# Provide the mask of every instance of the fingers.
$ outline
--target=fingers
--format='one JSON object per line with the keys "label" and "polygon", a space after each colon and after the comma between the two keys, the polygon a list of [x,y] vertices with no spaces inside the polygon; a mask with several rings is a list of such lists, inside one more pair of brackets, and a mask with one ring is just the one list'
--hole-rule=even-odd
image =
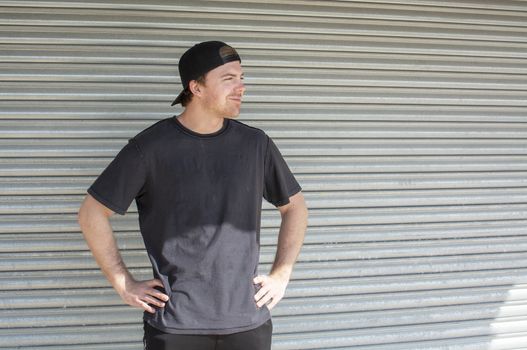
{"label": "fingers", "polygon": [[147,291],[149,292],[149,294],[162,301],[166,302],[169,300],[169,296],[158,291],[159,290],[152,289]]}
{"label": "fingers", "polygon": [[261,288],[259,289],[254,298],[257,303],[257,306],[260,307],[267,303],[272,296],[270,292],[271,290],[271,285],[269,284],[262,284]]}
{"label": "fingers", "polygon": [[152,297],[148,295],[146,295],[141,299],[144,301],[152,305],[160,307],[164,307],[165,305],[166,304],[162,301],[156,298]]}
{"label": "fingers", "polygon": [[146,311],[153,314],[157,311],[152,307],[148,305],[148,304],[144,302],[139,300],[139,306]]}
{"label": "fingers", "polygon": [[132,306],[141,308],[150,313],[155,313],[156,309],[150,305],[148,304],[150,303],[154,304],[156,300],[152,300],[154,299],[146,296],[142,298],[138,296],[128,300],[127,303]]}
{"label": "fingers", "polygon": [[266,305],[269,310],[272,310],[277,304],[281,299],[277,298],[272,298],[272,299],[271,303],[270,303]]}
{"label": "fingers", "polygon": [[262,285],[261,287],[255,295],[254,298],[258,307],[263,307],[261,306],[266,305],[270,311],[282,298],[286,287],[276,280],[268,276],[262,275],[263,276],[258,276],[253,279],[253,283]]}
{"label": "fingers", "polygon": [[150,295],[164,302],[166,302],[169,300],[169,296],[155,289],[147,289],[146,291],[145,289],[145,294]]}
{"label": "fingers", "polygon": [[269,291],[268,289],[264,295],[258,298],[256,296],[255,299],[256,299],[258,308],[259,308],[268,303],[273,297]]}
{"label": "fingers", "polygon": [[165,302],[169,300],[169,296],[165,294],[154,288],[155,287],[161,287],[164,291],[164,286],[162,282],[158,279],[154,279],[146,281],[145,281],[147,285],[152,288],[146,290],[145,292],[155,297],[160,300],[164,301]]}
{"label": "fingers", "polygon": [[123,300],[130,305],[141,308],[150,313],[155,313],[157,308],[163,308],[170,297],[154,287],[164,287],[161,281],[156,279],[150,280],[137,282],[137,281],[130,285],[126,293],[122,295]]}

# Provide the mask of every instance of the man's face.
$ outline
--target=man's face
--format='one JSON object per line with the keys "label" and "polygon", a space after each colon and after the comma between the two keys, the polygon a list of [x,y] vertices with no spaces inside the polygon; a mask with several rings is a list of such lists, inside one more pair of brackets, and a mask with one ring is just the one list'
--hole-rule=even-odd
{"label": "man's face", "polygon": [[240,112],[241,103],[245,87],[243,81],[243,73],[241,65],[239,61],[233,61],[218,67],[210,71],[206,75],[205,84],[200,86],[202,93],[202,101],[203,107],[220,117],[229,118],[234,118],[238,116]]}

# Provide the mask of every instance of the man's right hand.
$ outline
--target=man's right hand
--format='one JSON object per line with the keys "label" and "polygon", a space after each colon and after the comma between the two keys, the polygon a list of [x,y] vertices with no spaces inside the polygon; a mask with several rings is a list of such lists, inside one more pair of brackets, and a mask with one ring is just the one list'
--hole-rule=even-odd
{"label": "man's right hand", "polygon": [[88,193],[78,213],[78,221],[85,239],[94,256],[97,263],[110,283],[125,302],[130,305],[136,307],[141,308],[150,313],[155,313],[155,309],[151,306],[160,307],[164,307],[165,303],[170,298],[158,290],[154,287],[160,287],[164,289],[162,282],[157,279],[142,281],[136,281],[126,267],[121,256],[113,234],[109,219],[115,213],[105,206]]}
{"label": "man's right hand", "polygon": [[161,308],[165,306],[165,302],[169,300],[169,296],[154,288],[157,287],[165,288],[159,279],[155,279],[143,281],[137,281],[133,279],[127,279],[124,290],[120,291],[119,294],[124,302],[134,307],[141,308],[150,313],[155,313],[155,309],[150,305],[156,306]]}

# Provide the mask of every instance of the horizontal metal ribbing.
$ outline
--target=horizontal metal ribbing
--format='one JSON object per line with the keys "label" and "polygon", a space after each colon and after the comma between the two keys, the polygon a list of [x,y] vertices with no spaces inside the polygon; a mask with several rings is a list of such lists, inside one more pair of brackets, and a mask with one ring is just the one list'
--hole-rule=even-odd
{"label": "horizontal metal ribbing", "polygon": [[[273,331],[275,335],[286,333],[347,329],[358,329],[406,325],[418,323],[425,324],[444,322],[453,322],[494,318],[493,324],[505,321],[511,317],[523,317],[527,315],[527,305],[520,302],[512,302],[502,301],[497,303],[485,302],[484,306],[475,304],[432,307],[418,307],[405,309],[372,311],[347,313],[341,310],[336,313],[328,313],[336,310],[325,310],[325,312],[314,315],[305,315],[285,317],[277,316],[273,311]],[[140,319],[142,311],[124,306],[120,307],[70,308],[63,310],[44,309],[35,311],[29,310],[20,310],[4,312],[0,316],[0,325],[3,329],[7,327],[18,328],[31,328],[36,324],[39,328],[43,327],[72,326],[84,326],[91,325],[104,326],[118,324],[124,319]],[[283,312],[288,312],[287,307],[282,307]]]}
{"label": "horizontal metal ribbing", "polygon": [[[423,53],[402,53],[347,51],[340,50],[329,56],[322,51],[293,51],[245,48],[243,52],[244,64],[249,73],[255,68],[264,67],[273,71],[286,68],[298,71],[298,69],[314,69],[318,70],[337,69],[346,75],[348,70],[368,70],[373,72],[389,70],[415,73],[426,72],[433,74],[443,72],[450,76],[455,77],[457,73],[487,73],[487,78],[490,70],[494,74],[527,74],[527,66],[524,59],[518,58],[475,57],[459,55],[450,56],[434,55]],[[177,66],[177,58],[182,49],[169,47],[158,49],[150,47],[134,46],[134,57],[130,58],[130,49],[125,46],[90,45],[91,50],[65,45],[42,46],[37,44],[27,44],[23,46],[28,50],[21,50],[17,44],[3,44],[3,55],[0,56],[0,64],[7,69],[22,64],[24,71],[33,67],[38,67],[40,73],[34,77],[34,81],[46,80],[45,71],[55,67],[65,67],[63,62],[67,59],[68,67],[77,68],[81,73],[83,68],[95,65],[96,71],[89,75],[97,77],[97,72],[104,72],[105,67],[112,68],[110,76],[117,80],[116,72],[126,72],[127,67],[137,73],[138,65],[148,73],[157,67],[156,72],[163,69],[168,65],[172,67]],[[159,78],[156,82],[167,82],[177,88],[178,77],[173,67],[167,75]],[[68,81],[68,71],[61,70],[61,75],[54,80]],[[139,81],[149,78],[143,73],[141,76],[134,75],[132,81]],[[17,81],[10,75],[0,73],[8,81]],[[26,109],[35,107],[31,101],[24,101]],[[92,104],[95,110],[100,109],[101,104]],[[21,81],[25,81],[24,72],[20,72]],[[78,108],[87,105],[82,103],[75,103]],[[10,101],[9,105],[17,106],[16,101]],[[46,106],[57,104],[49,100]],[[159,109],[160,105],[156,104],[151,107]],[[269,104],[269,108],[274,109],[276,105]],[[476,105],[471,109],[482,109]],[[109,78],[101,77],[102,82]],[[350,106],[350,108],[357,108],[362,106]],[[456,108],[453,106],[445,106],[445,108]],[[375,109],[381,106],[370,106]],[[306,108],[305,104],[298,108]],[[283,106],[289,109],[293,106]],[[243,104],[246,111],[247,104]]]}
{"label": "horizontal metal ribbing", "polygon": [[[513,144],[515,139],[520,139],[525,142],[527,138],[527,123],[480,123],[476,126],[472,123],[406,122],[348,122],[342,121],[320,122],[297,121],[279,122],[268,121],[264,122],[251,121],[246,124],[259,128],[265,129],[266,133],[277,139],[287,138],[283,143],[295,143],[297,138],[307,138],[313,141],[320,139],[349,139],[350,144],[355,139],[354,143],[369,145],[375,138],[390,139],[398,139],[400,144],[406,139],[427,139],[431,142],[441,143],[433,139],[446,139],[452,143],[456,139],[467,140],[467,147],[471,144],[470,140],[482,141],[488,139],[486,147],[500,146],[500,139],[504,139]],[[15,138],[85,138],[74,142],[87,147],[99,146],[99,140],[86,140],[86,138],[114,139],[114,142],[103,141],[102,145],[119,146],[117,139],[121,139],[120,143],[121,147],[125,145],[127,139],[154,123],[150,121],[79,121],[75,120],[53,121],[0,120],[1,135],[4,139]],[[21,144],[17,143],[28,148],[36,143]],[[47,142],[52,145],[58,141]],[[456,143],[463,144],[462,140]],[[3,144],[8,142],[3,140]]]}
{"label": "horizontal metal ribbing", "polygon": [[[46,27],[54,26],[87,27],[111,27],[116,28],[130,27],[137,28],[154,28],[187,29],[193,24],[192,20],[200,20],[201,30],[228,30],[232,28],[231,22],[235,22],[239,31],[246,31],[257,32],[261,31],[287,33],[315,33],[348,35],[368,33],[377,33],[384,36],[413,36],[422,37],[434,33],[433,38],[455,38],[457,33],[466,33],[466,38],[474,40],[482,40],[490,38],[500,38],[499,34],[503,33],[510,39],[515,33],[524,30],[524,26],[513,27],[509,26],[495,26],[496,32],[487,31],[483,30],[490,26],[488,22],[482,25],[474,24],[460,24],[444,22],[442,26],[431,26],[424,17],[408,25],[408,22],[393,18],[381,19],[369,19],[334,17],[329,21],[318,13],[317,16],[311,16],[288,13],[278,16],[270,10],[268,2],[267,11],[263,13],[251,13],[247,10],[242,13],[225,13],[219,14],[207,13],[185,12],[186,8],[181,8],[176,11],[157,11],[149,13],[145,11],[138,12],[131,9],[110,9],[85,11],[81,14],[77,11],[70,9],[58,7],[52,10],[44,8],[33,8],[31,12],[20,8],[3,7],[3,12],[7,15],[0,18],[0,25],[36,25]],[[444,7],[434,7],[430,14],[446,9]],[[259,26],[255,26],[252,20],[256,17],[261,21]],[[504,16],[513,14],[518,17],[518,11],[513,13],[502,11]],[[421,7],[421,15],[426,13],[427,7]],[[472,9],[470,18],[479,11]],[[410,13],[417,7],[406,7]],[[487,14],[491,12],[487,7],[482,13]],[[349,3],[348,8],[353,9],[353,4]],[[361,11],[365,10],[365,2]],[[342,6],[343,3],[333,2]],[[382,11],[382,7],[376,7]],[[524,39],[518,36],[518,40]]]}
{"label": "horizontal metal ribbing", "polygon": [[[316,245],[306,245],[300,254],[299,261],[326,261],[397,258],[408,257],[444,256],[457,255],[503,253],[523,252],[527,250],[527,244],[524,237],[504,237],[461,240],[443,240],[438,242],[432,241],[419,242],[411,241],[403,242],[362,244]],[[9,271],[38,270],[45,265],[49,270],[60,269],[85,269],[94,267],[94,262],[89,252],[66,252],[16,253],[5,253],[0,255],[0,271]],[[146,252],[142,251],[127,250],[122,253],[125,262],[131,267],[144,266]],[[273,261],[275,248],[263,246],[261,250],[261,263],[269,263]],[[527,264],[524,260],[522,265]]]}
{"label": "horizontal metal ribbing", "polygon": [[[0,348],[126,350],[141,348],[141,311],[125,306],[96,265],[79,230],[76,213],[87,188],[130,137],[154,122],[182,111],[168,105],[180,89],[177,71],[178,56],[195,41],[219,38],[235,46],[242,56],[247,90],[240,120],[265,130],[274,139],[303,188],[311,212],[305,244],[284,298],[273,312],[275,325],[274,349],[433,350],[498,350],[527,347],[527,246],[526,147],[527,7],[520,1],[387,0],[345,1],[203,1],[153,2],[118,0],[96,3],[83,0],[37,1],[3,1],[0,7],[0,79],[2,83],[0,121]],[[132,205],[126,217],[114,216],[112,222],[124,259],[136,278],[152,278],[152,272],[138,228],[136,206]],[[280,221],[276,208],[263,202],[260,274],[269,271],[273,260]],[[191,30],[199,22],[201,31]]]}
{"label": "horizontal metal ribbing", "polygon": [[[261,89],[278,85],[303,87],[315,85],[321,87],[333,89],[339,86],[345,87],[356,86],[366,87],[431,88],[495,90],[525,90],[527,78],[521,75],[514,75],[495,72],[491,75],[486,72],[448,72],[424,71],[418,68],[392,66],[388,69],[366,69],[357,67],[351,69],[331,68],[270,67],[251,66],[251,61],[244,60],[244,69],[246,92],[257,86]],[[77,88],[82,84],[91,89],[99,86],[99,91],[106,89],[114,89],[116,84],[126,84],[134,89],[140,84],[155,88],[163,87],[161,84],[169,84],[176,90],[180,82],[179,77],[174,75],[174,69],[163,65],[144,65],[140,71],[136,64],[115,66],[111,64],[101,67],[97,65],[80,65],[70,64],[68,72],[62,67],[52,68],[53,64],[29,64],[1,63],[0,79],[15,88],[38,89],[42,83],[52,87],[62,87],[64,91],[70,87]],[[251,114],[244,104],[243,118]],[[437,70],[442,70],[438,65]]]}
{"label": "horizontal metal ribbing", "polygon": [[[507,291],[511,285],[527,282],[527,273],[525,261],[517,261],[521,253],[502,254],[498,257],[481,256],[464,260],[449,258],[415,258],[402,261],[387,260],[384,265],[368,266],[364,263],[358,264],[357,268],[350,268],[351,262],[325,262],[325,269],[316,263],[299,263],[293,274],[293,278],[287,290],[287,302],[292,304],[291,298],[298,298],[297,307],[301,305],[303,298],[375,293],[422,291],[461,288],[500,287]],[[109,284],[98,269],[88,270],[66,270],[56,271],[50,270],[1,272],[2,291],[11,291],[5,294],[5,301],[13,307],[22,308],[30,307],[16,301],[17,295],[12,291],[31,290],[35,296],[41,295],[44,290],[48,290],[47,298],[54,294],[53,289],[75,289],[108,288]],[[148,279],[152,277],[152,270],[145,264],[143,268],[130,268],[131,272],[139,279]],[[45,298],[32,301],[31,305],[35,307],[51,307],[58,306]],[[262,264],[260,272],[269,271],[271,264]],[[334,274],[326,274],[332,264],[336,265]],[[82,306],[82,299],[77,299],[76,303],[68,306]],[[324,303],[310,306],[314,308],[324,308]],[[509,294],[508,298],[514,298],[514,294]],[[61,302],[57,299],[53,299],[56,304]]]}
{"label": "horizontal metal ribbing", "polygon": [[490,350],[495,350],[514,349],[518,346],[527,346],[527,333],[518,332],[511,334],[501,334],[493,337],[485,336],[475,336],[459,338],[433,340],[414,342],[401,342],[384,345],[373,345],[346,347],[324,347],[323,350],[347,350],[351,349],[356,350],[421,350],[425,348],[428,350],[443,350],[447,347],[452,350],[479,350],[483,349]]}
{"label": "horizontal metal ribbing", "polygon": [[[276,85],[263,88],[255,86],[244,96],[244,101],[255,103],[264,103],[272,100],[278,103],[303,103],[312,104],[321,103],[330,104],[334,103],[347,104],[357,103],[366,104],[386,104],[405,105],[409,104],[426,105],[457,105],[474,104],[492,106],[512,106],[525,107],[527,93],[520,91],[515,91],[464,89],[436,89],[432,90],[417,88],[384,88],[380,87],[362,88],[358,87],[342,88],[294,87],[287,87]],[[169,90],[151,87],[146,92],[144,86],[127,87],[128,92],[108,86],[104,87],[83,88],[65,87],[63,83],[55,91],[49,83],[45,83],[40,89],[24,88],[21,83],[14,87],[10,87],[7,93],[0,94],[0,100],[30,100],[45,101],[56,100],[75,101],[80,99],[88,101],[106,102],[121,101],[132,103],[138,101],[161,103],[167,103],[174,98],[174,93]],[[6,83],[2,85],[10,85]]]}
{"label": "horizontal metal ribbing", "polygon": [[[527,172],[523,171],[516,172],[452,172],[439,175],[431,173],[384,174],[299,174],[295,176],[305,192],[320,191],[371,190],[394,190],[403,188],[408,190],[417,189],[434,189],[441,188],[446,189],[489,188],[506,188],[525,187],[527,183]],[[79,176],[77,177],[0,177],[0,195],[4,196],[13,195],[61,195],[86,194],[86,191],[94,181],[94,177]]]}
{"label": "horizontal metal ribbing", "polygon": [[[384,345],[376,345],[337,347],[324,347],[315,349],[334,350],[347,350],[351,349],[356,350],[422,350],[424,346],[428,350],[444,350],[445,346],[449,346],[449,349],[456,350],[482,350],[480,349],[494,350],[513,349],[518,346],[527,346],[527,334],[523,333],[506,334],[502,334],[498,337],[490,338],[487,336],[480,336],[461,338],[445,339],[415,342],[408,342]],[[129,342],[81,345],[74,345],[77,350],[137,350],[140,340]],[[53,348],[57,350],[71,350],[71,345],[54,345]],[[31,350],[48,350],[50,346],[32,346]],[[274,344],[280,344],[274,340]],[[289,346],[284,349],[292,349]]]}
{"label": "horizontal metal ribbing", "polygon": [[[298,104],[277,105],[269,102],[260,104],[248,103],[243,103],[243,111],[238,119],[243,122],[250,123],[254,120],[262,121],[273,120],[320,120],[320,116],[324,114],[324,121],[338,120],[343,121],[408,121],[421,122],[430,121],[441,122],[504,123],[525,121],[525,108],[510,106],[440,106],[401,105],[357,104],[350,105],[338,104],[318,104],[314,105]],[[153,123],[164,118],[179,114],[180,108],[174,109],[147,102],[132,106],[118,101],[114,103],[98,103],[86,101],[71,102],[65,101],[49,101],[44,104],[30,101],[5,101],[0,114],[4,119],[15,120],[112,120],[117,121],[121,120],[149,122]],[[97,140],[99,144],[105,141]],[[494,66],[487,69],[496,69]]]}
{"label": "horizontal metal ribbing", "polygon": [[[415,241],[463,239],[492,237],[523,237],[527,235],[527,220],[510,220],[508,221],[498,221],[446,223],[438,224],[433,223],[413,224],[368,225],[348,226],[343,227],[339,226],[308,227],[305,239],[306,244],[368,243],[402,241]],[[65,233],[51,232],[46,235],[46,240],[42,240],[41,232],[35,233],[3,233],[0,237],[0,253],[17,252],[75,251],[86,250],[87,246],[80,232]],[[114,232],[119,245],[126,249],[143,249],[143,245],[137,224],[129,222],[134,231],[128,231],[129,227],[122,225],[115,225]],[[278,233],[277,227],[264,227],[260,234],[262,246],[272,246],[276,244]]]}
{"label": "horizontal metal ribbing", "polygon": [[278,336],[276,337],[278,341],[274,348],[279,349],[291,349],[316,348],[325,349],[338,346],[387,344],[403,342],[418,341],[422,341],[488,335],[495,337],[502,334],[506,336],[522,331],[526,321],[525,317],[496,323],[488,320],[478,321],[471,321],[424,325],[418,329],[412,326],[404,326],[374,329],[370,330],[358,330],[326,331],[324,335],[320,332],[309,332]]}
{"label": "horizontal metal ribbing", "polygon": [[[307,193],[303,194],[311,209],[326,208],[389,208],[394,207],[467,205],[520,204],[527,203],[527,188],[517,188],[475,189],[411,190],[382,192],[378,191],[334,191]],[[5,196],[0,198],[0,214],[14,214],[22,212],[26,214],[45,214],[76,213],[82,201],[83,196],[43,196]],[[135,208],[129,212],[135,212]],[[270,208],[270,204],[265,205]]]}
{"label": "horizontal metal ribbing", "polygon": [[[482,23],[491,23],[500,19],[500,15],[509,15],[505,17],[522,17],[525,7],[516,1],[504,1],[497,4],[491,4],[467,1],[461,2],[440,2],[428,1],[420,2],[384,1],[380,3],[376,1],[364,1],[359,4],[353,2],[331,1],[325,2],[323,6],[319,4],[310,4],[303,1],[291,1],[286,4],[277,0],[270,0],[265,3],[239,2],[232,4],[228,2],[223,3],[219,6],[215,6],[205,1],[180,1],[176,4],[160,2],[153,4],[149,4],[125,2],[115,2],[100,4],[95,4],[81,0],[71,1],[29,1],[21,3],[17,1],[4,1],[1,6],[20,8],[20,12],[25,12],[27,7],[47,8],[82,9],[126,10],[155,11],[187,11],[191,13],[228,13],[263,14],[276,13],[298,16],[318,17],[336,19],[340,18],[387,17],[391,14],[397,14],[396,18],[408,21],[416,20],[415,14],[423,15],[428,14],[435,23],[439,17],[445,22],[450,19],[449,15],[471,21],[479,19],[478,15],[486,14],[488,18]],[[510,18],[506,23],[510,25]],[[408,15],[410,12],[413,16]]]}
{"label": "horizontal metal ribbing", "polygon": [[[421,156],[417,155],[410,157],[398,155],[390,156],[335,156],[327,155],[323,157],[314,155],[308,157],[302,156],[286,156],[289,165],[296,174],[306,174],[313,173],[317,174],[348,173],[395,173],[424,172],[428,173],[439,172],[474,171],[522,171],[527,170],[527,155],[518,154],[497,156],[487,155],[473,155],[447,156],[443,155],[429,156]],[[51,164],[48,159],[34,158],[0,158],[0,176],[84,176],[91,175],[94,180],[110,162],[112,158],[88,158],[82,159],[65,157],[63,158],[54,158]],[[290,153],[287,149],[280,147],[283,154]]]}
{"label": "horizontal metal ribbing", "polygon": [[[418,330],[411,326],[403,326],[383,327],[367,330],[351,330],[323,331],[327,336],[322,336],[321,332],[311,332],[291,334],[277,334],[273,342],[273,348],[284,349],[322,348],[351,345],[386,344],[390,342],[418,341],[487,335],[509,334],[521,331],[527,321],[525,317],[507,319],[493,323],[487,320],[467,321],[452,322],[451,324],[443,323],[424,325]],[[33,328],[30,335],[24,333],[26,329],[0,330],[0,337],[4,339],[3,346],[59,345],[72,344],[82,344],[99,343],[101,338],[118,342],[127,341],[138,338],[141,332],[139,323],[134,325],[115,325],[111,327],[86,326],[80,327],[68,327],[64,328],[52,327],[41,329]],[[60,331],[62,336],[58,339],[55,334]],[[451,327],[452,323],[456,327]]]}
{"label": "horizontal metal ribbing", "polygon": [[[523,171],[511,172],[454,172],[441,174],[427,173],[413,173],[401,174],[397,173],[381,174],[301,174],[294,176],[302,186],[303,192],[332,191],[398,190],[402,188],[407,190],[424,189],[452,189],[485,188],[489,189],[527,187],[527,172]],[[4,196],[23,195],[84,195],[93,182],[95,177],[80,176],[74,177],[0,177],[0,195]]]}
{"label": "horizontal metal ribbing", "polygon": [[[497,205],[457,205],[420,207],[364,208],[314,209],[310,210],[310,225],[314,227],[318,226],[339,225],[386,224],[427,223],[455,221],[459,222],[507,220],[524,220],[527,216],[527,204],[501,204]],[[71,214],[16,215],[4,215],[0,227],[0,233],[31,232],[72,232],[79,229],[74,210]],[[280,218],[276,209],[271,212],[265,210],[262,214],[262,227],[278,227]],[[132,229],[137,228],[137,215],[130,213],[125,216],[115,216],[116,225],[129,221],[127,228]]]}
{"label": "horizontal metal ribbing", "polygon": [[[514,155],[523,156],[526,151],[526,141],[522,139],[501,139],[489,141],[482,139],[472,139],[460,140],[415,138],[417,139],[375,141],[375,138],[359,140],[336,139],[332,141],[328,139],[313,139],[281,140],[277,138],[276,143],[284,156],[326,156],[327,161],[336,160],[346,161],[343,159],[328,158],[332,156],[369,156],[373,157],[392,156],[425,156],[434,155],[439,157],[444,156],[481,156],[485,155],[492,156],[498,155],[509,156]],[[40,150],[33,146],[31,148],[11,146],[3,151],[5,157],[17,155],[21,157],[32,157],[36,155],[41,157],[50,156],[66,157],[77,156],[81,157],[84,149],[79,147],[73,142],[71,150],[58,150],[54,147],[46,147],[45,142]],[[92,146],[84,156],[91,157],[98,155],[114,156],[127,142],[123,140],[115,151]],[[99,160],[105,167],[110,160],[103,162]],[[352,164],[340,164],[344,166],[352,167]],[[414,164],[420,159],[412,159]],[[11,162],[8,158],[2,162]],[[308,147],[310,141],[313,147]],[[436,162],[442,159],[437,157]],[[21,164],[25,160],[19,160]],[[76,161],[82,164],[82,160]]]}
{"label": "horizontal metal ribbing", "polygon": [[[316,280],[293,280],[286,293],[286,297],[276,310],[284,310],[277,314],[314,314],[326,311],[330,312],[376,310],[434,306],[479,303],[478,298],[487,298],[489,302],[506,301],[521,301],[525,299],[525,269],[513,269],[511,276],[503,276],[505,270],[435,274],[407,276],[395,276],[360,278],[326,279],[326,281]],[[10,295],[9,299],[3,298],[2,309],[20,309],[64,307],[82,307],[99,305],[122,305],[123,303],[114,290],[106,282],[104,288],[96,287],[84,289],[73,288],[49,290],[21,290],[16,293],[5,291],[0,292],[3,297]],[[334,289],[335,293],[329,295],[317,294],[317,290],[322,284],[325,290]],[[313,303],[319,295],[327,299],[327,303]],[[334,288],[337,283],[348,282],[346,287]],[[145,276],[138,273],[138,278]],[[378,288],[385,281],[384,287]],[[311,300],[310,304],[305,302]]]}

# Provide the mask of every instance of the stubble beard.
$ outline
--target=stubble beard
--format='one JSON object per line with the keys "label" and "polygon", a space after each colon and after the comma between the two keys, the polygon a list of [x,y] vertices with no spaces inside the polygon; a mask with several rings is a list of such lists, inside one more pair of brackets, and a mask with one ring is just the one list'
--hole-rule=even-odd
{"label": "stubble beard", "polygon": [[230,108],[228,108],[228,104],[225,109],[226,109],[224,115],[225,113],[225,118],[235,119],[236,118],[239,116],[241,109],[241,104],[240,102],[239,106]]}

